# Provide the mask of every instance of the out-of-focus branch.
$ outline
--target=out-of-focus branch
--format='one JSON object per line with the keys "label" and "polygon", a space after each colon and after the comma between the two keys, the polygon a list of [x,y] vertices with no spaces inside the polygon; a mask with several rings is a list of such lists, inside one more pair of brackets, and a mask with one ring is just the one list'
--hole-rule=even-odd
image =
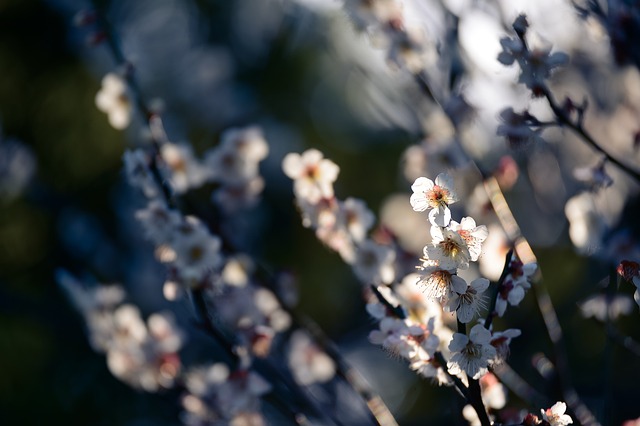
{"label": "out-of-focus branch", "polygon": [[640,172],[623,163],[611,154],[599,143],[592,136],[583,126],[582,120],[573,120],[564,108],[559,105],[553,96],[549,88],[545,86],[543,89],[543,93],[556,117],[559,125],[568,127],[581,137],[587,144],[600,153],[610,162],[614,164],[619,168],[635,179],[640,183]]}

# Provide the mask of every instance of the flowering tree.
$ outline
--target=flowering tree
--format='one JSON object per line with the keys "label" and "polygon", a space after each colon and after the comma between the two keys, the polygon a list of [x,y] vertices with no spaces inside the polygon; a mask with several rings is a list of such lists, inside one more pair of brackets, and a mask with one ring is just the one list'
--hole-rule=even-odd
{"label": "flowering tree", "polygon": [[[142,394],[158,395],[167,403],[171,424],[201,425],[454,423],[528,425],[607,424],[640,421],[640,413],[631,398],[617,398],[633,390],[637,371],[627,376],[619,360],[638,360],[637,329],[624,322],[640,304],[640,276],[636,197],[640,181],[638,109],[640,77],[635,28],[640,9],[625,2],[609,2],[606,9],[595,1],[532,5],[491,2],[393,0],[185,2],[76,1],[53,2],[85,44],[77,46],[102,83],[93,100],[102,120],[126,135],[116,207],[108,215],[119,231],[110,244],[108,235],[90,236],[96,226],[77,229],[81,214],[60,221],[65,249],[75,260],[60,259],[54,278],[82,319],[92,349],[103,356],[110,374]],[[7,200],[26,197],[37,178],[33,152],[18,141],[2,140],[0,193]],[[412,409],[412,383],[437,401],[423,411]],[[595,358],[601,375],[595,376],[584,356]],[[567,313],[559,316],[552,296],[559,296]]]}

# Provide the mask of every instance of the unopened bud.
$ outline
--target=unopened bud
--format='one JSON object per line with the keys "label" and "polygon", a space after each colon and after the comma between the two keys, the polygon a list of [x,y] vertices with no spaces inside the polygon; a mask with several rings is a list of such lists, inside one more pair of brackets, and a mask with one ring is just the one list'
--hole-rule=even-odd
{"label": "unopened bud", "polygon": [[527,29],[529,26],[529,24],[527,20],[526,15],[522,14],[515,19],[515,20],[513,24],[513,27],[519,37],[522,38],[525,36]]}

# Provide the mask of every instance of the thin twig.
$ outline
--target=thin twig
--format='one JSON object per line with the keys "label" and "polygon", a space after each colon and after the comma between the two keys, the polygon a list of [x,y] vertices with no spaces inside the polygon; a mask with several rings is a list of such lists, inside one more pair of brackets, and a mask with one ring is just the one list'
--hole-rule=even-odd
{"label": "thin twig", "polygon": [[505,280],[508,275],[510,271],[509,265],[510,267],[511,260],[513,253],[513,249],[510,249],[507,253],[503,270],[495,287],[494,294],[491,295],[491,299],[489,308],[487,313],[487,317],[484,324],[485,328],[490,330],[492,323],[493,319],[496,315],[495,308],[497,303],[497,299],[500,295],[501,290]]}
{"label": "thin twig", "polygon": [[640,182],[640,172],[623,163],[603,148],[603,146],[596,141],[584,127],[581,121],[573,121],[569,115],[556,101],[548,87],[544,86],[542,89],[544,95],[548,102],[550,107],[556,116],[560,125],[568,127],[576,133],[588,144],[597,151],[606,157],[607,160],[617,166],[622,170],[635,179]]}

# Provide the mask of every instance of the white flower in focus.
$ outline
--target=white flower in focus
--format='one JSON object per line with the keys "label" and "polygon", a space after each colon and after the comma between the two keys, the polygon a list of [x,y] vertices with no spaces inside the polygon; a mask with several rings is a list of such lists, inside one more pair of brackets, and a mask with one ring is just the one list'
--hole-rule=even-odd
{"label": "white flower in focus", "polygon": [[287,176],[294,180],[294,191],[296,196],[306,200],[311,203],[316,203],[323,198],[332,198],[334,194],[333,189],[333,185],[339,173],[339,167],[331,161],[325,158],[321,152],[315,149],[310,149],[301,154],[293,153],[287,154],[283,160],[282,164],[283,170]]}
{"label": "white flower in focus", "polygon": [[395,271],[394,267],[395,253],[390,247],[381,245],[372,240],[368,239],[356,247],[355,260],[352,266],[358,278],[365,284],[391,284],[395,278]]}
{"label": "white flower in focus", "polygon": [[569,415],[565,414],[566,408],[566,403],[558,401],[550,408],[546,410],[541,410],[542,416],[545,421],[549,422],[550,426],[565,426],[573,423],[572,419]]}
{"label": "white flower in focus", "polygon": [[447,173],[441,173],[436,178],[435,182],[425,177],[419,177],[411,187],[413,193],[410,199],[410,203],[414,211],[424,211],[430,209],[429,215],[429,219],[432,224],[436,226],[444,227],[448,225],[451,219],[451,213],[448,206],[458,201],[457,196],[453,190],[453,180]]}
{"label": "white flower in focus", "polygon": [[295,331],[291,337],[290,342],[290,349],[288,362],[292,373],[297,383],[304,386],[308,386],[315,383],[326,383],[334,377],[336,369],[333,360],[324,352],[302,331]]}
{"label": "white flower in focus", "polygon": [[490,343],[491,333],[481,325],[477,324],[470,331],[469,336],[459,333],[455,333],[452,340],[449,345],[449,349],[453,354],[447,366],[452,374],[457,374],[464,372],[474,379],[478,379],[488,371],[489,361],[496,356],[496,350]]}
{"label": "white flower in focus", "polygon": [[482,244],[487,238],[489,234],[487,227],[484,225],[476,226],[476,223],[474,219],[470,217],[464,217],[460,223],[453,221],[450,222],[449,229],[456,232],[464,241],[469,252],[470,260],[474,262],[478,260],[482,251]]}
{"label": "white flower in focus", "polygon": [[438,262],[441,268],[449,270],[462,269],[468,269],[471,256],[469,250],[465,241],[460,234],[449,229],[436,226],[431,227],[432,244],[425,246],[424,251],[424,255],[427,259]]}
{"label": "white flower in focus", "polygon": [[435,265],[431,265],[425,262],[423,266],[418,267],[421,271],[417,284],[421,285],[427,298],[437,300],[442,303],[446,303],[452,293],[455,292],[460,294],[465,292],[467,287],[466,281],[454,273],[456,272],[452,270],[443,269],[439,266]]}
{"label": "white flower in focus", "polygon": [[95,100],[97,108],[108,115],[108,119],[111,126],[118,130],[123,130],[130,124],[132,107],[127,92],[127,87],[125,81],[120,77],[113,73],[109,73],[102,79],[102,86],[96,95]]}
{"label": "white flower in focus", "polygon": [[195,158],[190,145],[184,144],[176,144],[168,142],[161,145],[161,155],[165,165],[169,173],[168,177],[174,190],[180,195],[190,189],[200,187],[208,178],[208,170]]}
{"label": "white flower in focus", "polygon": [[477,278],[468,285],[466,292],[460,294],[453,292],[449,300],[448,307],[451,312],[456,311],[458,320],[463,323],[469,323],[485,306],[482,295],[489,286],[489,280],[482,278]]}

